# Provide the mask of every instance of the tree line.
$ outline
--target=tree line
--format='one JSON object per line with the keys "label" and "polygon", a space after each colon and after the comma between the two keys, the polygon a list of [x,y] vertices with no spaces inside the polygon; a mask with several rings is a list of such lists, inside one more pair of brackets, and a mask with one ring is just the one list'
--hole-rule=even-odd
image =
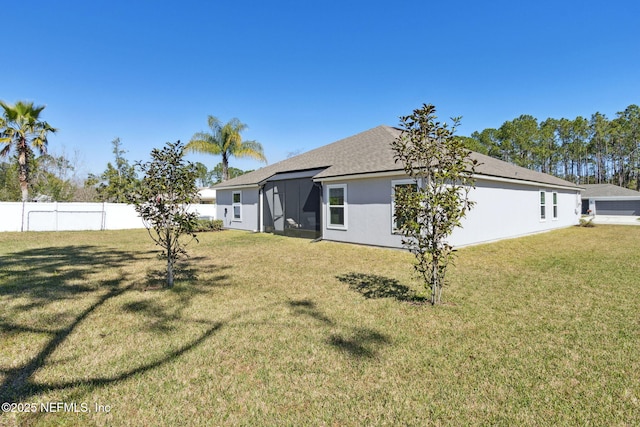
{"label": "tree line", "polygon": [[[127,193],[139,186],[142,179],[135,167],[136,161],[129,161],[118,137],[110,143],[113,145],[114,158],[112,162],[108,162],[105,170],[101,174],[78,175],[81,166],[77,156],[47,153],[36,156],[30,151],[28,155],[29,179],[29,200],[44,202],[58,201],[63,202],[106,202],[125,203]],[[0,162],[0,201],[22,201],[22,194],[19,179],[18,155],[13,155]],[[194,162],[196,170],[195,182],[198,187],[209,187],[222,181],[223,167],[221,162],[211,169],[201,162]],[[227,175],[232,178],[250,172],[229,166]]]}
{"label": "tree line", "polygon": [[[127,202],[127,195],[134,191],[139,190],[142,180],[138,175],[136,166],[143,165],[140,161],[132,163],[124,157],[126,153],[119,138],[112,140],[114,161],[109,163],[102,174],[90,174],[83,180],[77,176],[77,159],[71,160],[62,155],[52,155],[47,152],[48,134],[58,131],[40,117],[45,107],[35,105],[31,102],[19,101],[13,105],[0,101],[2,112],[0,116],[0,157],[10,160],[0,162],[0,201],[84,201]],[[229,157],[251,157],[266,162],[261,144],[256,141],[243,141],[239,134],[248,127],[235,118],[224,124],[214,117],[209,115],[208,122],[211,132],[197,132],[184,148],[186,152],[195,152],[222,156],[222,161],[210,170],[200,162],[195,163],[194,183],[200,187],[207,187],[248,172],[229,166]],[[39,151],[40,155],[36,156],[34,151]]]}
{"label": "tree line", "polygon": [[523,167],[554,175],[578,184],[610,183],[623,187],[640,190],[640,107],[634,104],[619,113],[612,119],[607,118],[604,114],[597,112],[587,118],[579,116],[573,119],[559,119],[551,118],[541,121],[530,115],[522,115],[510,121],[504,122],[498,129],[490,128],[474,132],[464,139],[468,148]]}
{"label": "tree line", "polygon": [[[470,137],[462,137],[467,148],[521,166],[560,177],[578,184],[597,183],[610,183],[640,191],[640,106],[633,104],[610,119],[598,111],[589,118],[559,119],[551,118],[541,121],[530,115],[522,115],[495,128],[473,132]],[[126,193],[140,183],[133,163],[128,161],[119,139],[112,140],[114,159],[101,174],[91,174],[84,180],[77,176],[77,162],[60,155],[47,154],[47,135],[57,130],[39,117],[44,107],[19,101],[14,106],[0,101],[3,113],[0,117],[0,157],[10,160],[0,162],[0,200],[7,201],[26,200],[29,187],[32,200],[124,202]],[[266,162],[261,144],[255,141],[243,141],[240,134],[247,126],[235,118],[224,124],[214,116],[208,116],[207,122],[211,132],[196,132],[184,149],[188,151],[222,156],[222,161],[210,170],[202,163],[196,162],[196,181],[199,187],[207,187],[247,172],[229,166],[229,157],[250,157]],[[35,157],[35,151],[40,151],[40,156]]]}

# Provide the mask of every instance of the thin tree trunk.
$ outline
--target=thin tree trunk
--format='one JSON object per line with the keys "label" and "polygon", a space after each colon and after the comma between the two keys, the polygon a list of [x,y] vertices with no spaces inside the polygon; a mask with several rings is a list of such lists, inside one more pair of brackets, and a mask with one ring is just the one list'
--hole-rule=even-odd
{"label": "thin tree trunk", "polygon": [[170,258],[168,258],[167,263],[167,286],[168,288],[172,288],[174,284],[174,273],[173,260]]}
{"label": "thin tree trunk", "polygon": [[172,252],[172,243],[171,234],[169,230],[166,231],[167,247],[167,287],[172,288],[174,284],[174,262]]}
{"label": "thin tree trunk", "polygon": [[439,273],[438,268],[439,270],[438,260],[434,259],[432,269],[433,267],[432,274],[432,302],[431,300],[432,305],[438,304],[440,301],[440,288],[441,284],[439,282]]}

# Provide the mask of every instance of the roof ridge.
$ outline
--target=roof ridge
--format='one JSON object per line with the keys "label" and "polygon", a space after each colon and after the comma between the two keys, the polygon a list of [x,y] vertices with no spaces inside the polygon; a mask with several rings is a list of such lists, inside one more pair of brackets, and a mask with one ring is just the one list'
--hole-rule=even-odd
{"label": "roof ridge", "polygon": [[[277,162],[220,184],[219,188],[256,185],[276,174],[291,171],[318,169],[325,169],[316,175],[317,179],[332,177],[375,173],[381,171],[397,170],[400,174],[403,170],[395,161],[391,144],[391,140],[398,136],[403,130],[387,125],[378,126],[335,141],[300,154]],[[578,188],[575,184],[552,175],[526,168],[472,150],[472,157],[481,161],[476,170],[476,174],[534,182]]]}

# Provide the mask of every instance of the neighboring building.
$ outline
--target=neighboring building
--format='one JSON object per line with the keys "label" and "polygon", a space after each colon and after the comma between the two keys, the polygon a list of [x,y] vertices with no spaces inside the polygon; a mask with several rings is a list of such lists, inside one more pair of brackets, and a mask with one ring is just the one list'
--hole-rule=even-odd
{"label": "neighboring building", "polygon": [[[207,205],[206,209],[200,209],[201,212],[208,211],[205,213],[200,213],[199,219],[213,220],[216,219],[216,212],[215,208],[216,200],[216,190],[210,187],[203,187],[198,189],[199,200],[200,206]],[[209,207],[212,209],[208,209]]]}
{"label": "neighboring building", "polygon": [[216,190],[210,187],[203,187],[198,189],[198,194],[200,199],[200,203],[203,204],[215,204],[216,202]]}
{"label": "neighboring building", "polygon": [[[393,196],[395,186],[408,184],[412,181],[404,172],[401,164],[395,162],[391,142],[401,133],[398,128],[379,126],[367,131],[268,166],[217,185],[217,218],[223,219],[225,228],[267,232],[285,235],[389,247],[401,247],[401,236],[395,232]],[[455,231],[449,240],[455,247],[521,236],[577,224],[580,216],[581,188],[570,182],[545,174],[533,171],[477,153],[471,154],[479,163],[476,169],[476,188],[470,192],[470,199],[477,203],[463,221],[463,227]]]}
{"label": "neighboring building", "polygon": [[640,192],[610,184],[582,184],[585,190],[582,194],[582,214],[603,215],[640,216]]}

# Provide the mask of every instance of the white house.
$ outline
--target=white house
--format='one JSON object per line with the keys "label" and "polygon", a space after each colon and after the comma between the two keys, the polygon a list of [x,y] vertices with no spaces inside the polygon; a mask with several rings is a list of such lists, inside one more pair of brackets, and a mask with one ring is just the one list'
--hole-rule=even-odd
{"label": "white house", "polygon": [[[408,183],[408,177],[396,161],[390,143],[400,134],[400,130],[389,126],[379,126],[367,131],[265,167],[217,185],[217,218],[222,219],[226,228],[275,233],[285,235],[389,247],[401,247],[401,237],[394,230],[393,195],[395,186]],[[479,162],[476,171],[476,187],[469,195],[476,204],[463,221],[463,225],[450,236],[449,242],[457,247],[525,235],[575,225],[579,222],[581,203],[581,188],[568,181],[513,165],[478,153],[472,153],[472,157]]]}

